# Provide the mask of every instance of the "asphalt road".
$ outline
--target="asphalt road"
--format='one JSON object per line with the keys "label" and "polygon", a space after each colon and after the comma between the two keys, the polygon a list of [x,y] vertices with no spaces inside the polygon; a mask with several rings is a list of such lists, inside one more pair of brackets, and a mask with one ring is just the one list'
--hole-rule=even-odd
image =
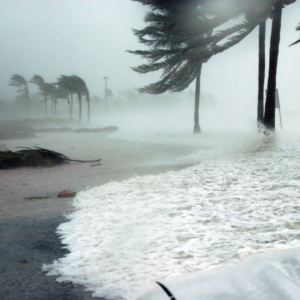
{"label": "asphalt road", "polygon": [[55,276],[47,276],[42,270],[42,265],[50,263],[63,256],[67,253],[55,232],[57,226],[66,220],[60,213],[56,212],[48,216],[42,215],[38,217],[23,217],[4,219],[0,220],[0,300],[30,300],[34,299],[43,300],[52,300],[101,299],[92,296],[90,292],[85,291],[83,286],[76,286],[71,283],[58,283]]}

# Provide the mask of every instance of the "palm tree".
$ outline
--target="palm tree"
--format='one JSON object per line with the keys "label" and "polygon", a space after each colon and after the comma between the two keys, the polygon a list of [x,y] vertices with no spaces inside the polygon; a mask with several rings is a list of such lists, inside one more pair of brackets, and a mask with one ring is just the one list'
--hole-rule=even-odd
{"label": "palm tree", "polygon": [[36,84],[39,88],[40,92],[44,97],[45,107],[45,117],[47,117],[47,103],[48,97],[50,97],[52,104],[52,114],[53,112],[53,107],[54,105],[55,116],[56,118],[56,107],[57,101],[55,93],[56,92],[56,88],[54,84],[52,83],[45,83],[44,79],[39,75],[34,75],[29,82],[32,83]]}
{"label": "palm tree", "polygon": [[[221,0],[209,1],[196,0],[192,1],[184,0],[169,1],[165,0],[134,0],[151,7],[153,11],[146,14],[145,19],[150,25],[143,29],[134,31],[140,42],[151,48],[147,51],[127,51],[134,54],[140,55],[151,62],[132,69],[140,73],[146,73],[163,69],[162,79],[156,83],[144,87],[139,91],[155,94],[163,93],[168,90],[173,91],[180,91],[186,88],[199,74],[200,65],[211,57],[228,49],[241,41],[261,23],[261,33],[263,33],[263,23],[269,17],[272,10],[278,15],[278,8],[295,2],[297,0],[248,0],[240,1],[232,0],[225,1]],[[269,74],[268,90],[264,120],[264,124],[268,125],[269,119],[274,117],[270,113],[270,101],[275,101],[275,89],[270,82],[274,81],[274,63],[278,58],[274,52],[275,44],[274,39],[276,31],[278,36],[278,20],[276,16],[273,21],[274,27],[270,53],[272,53]],[[262,120],[263,108],[263,81],[263,66],[261,53],[260,72],[258,118]],[[245,18],[232,27],[216,32],[212,35],[207,35],[207,32],[243,14]],[[196,124],[197,118],[195,113],[195,131],[200,131]],[[195,109],[197,109],[197,97],[195,97]],[[196,85],[200,85],[200,80],[196,80]],[[196,87],[196,91],[200,90]]]}
{"label": "palm tree", "polygon": [[85,95],[88,106],[88,122],[90,119],[90,100],[89,91],[86,84],[83,79],[79,77],[76,75],[67,76],[65,75],[61,75],[61,77],[57,79],[57,81],[56,85],[57,85],[67,90],[68,90],[71,95],[71,106],[73,102],[73,93],[77,94],[79,103],[79,122],[81,122],[82,102],[82,96]]}
{"label": "palm tree", "polygon": [[22,75],[15,74],[10,77],[10,80],[8,84],[10,86],[14,86],[20,88],[16,91],[22,93],[22,95],[24,95],[26,99],[27,107],[27,116],[29,116],[29,93],[28,84],[24,77],[20,76]]}
{"label": "palm tree", "polygon": [[[141,30],[134,30],[134,34],[138,37],[139,41],[151,49],[147,51],[129,51],[127,52],[145,57],[150,62],[132,69],[139,73],[146,73],[159,70],[163,70],[162,80],[138,90],[152,94],[159,94],[168,91],[176,92],[181,91],[188,87],[190,83],[196,79],[194,122],[194,133],[200,133],[199,116],[200,78],[203,63],[207,62],[213,55],[220,53],[235,45],[248,35],[256,26],[258,21],[254,22],[243,21],[239,24],[233,26],[224,30],[216,32],[212,35],[213,29],[225,23],[233,18],[245,13],[245,3],[241,1],[242,5],[235,5],[233,10],[228,10],[224,12],[224,2],[220,2],[214,1],[216,5],[208,5],[202,1],[193,1],[179,0],[175,1],[153,0],[134,0],[151,7],[152,11],[146,14],[144,19],[149,25],[145,28]],[[224,41],[223,45],[218,45]]]}
{"label": "palm tree", "polygon": [[90,120],[90,100],[89,91],[85,82],[83,79],[76,75],[72,75],[71,77],[74,83],[74,85],[76,88],[77,93],[79,101],[79,122],[81,122],[81,118],[82,102],[81,104],[82,99],[82,95],[84,95],[86,96],[86,100],[88,107],[88,123]]}
{"label": "palm tree", "polygon": [[[70,76],[62,75],[58,78],[56,83],[54,84],[58,86],[58,88],[66,90],[71,97],[71,100],[69,100],[68,99],[70,117],[72,120],[73,116],[73,96],[75,92],[76,94],[76,87],[74,86],[74,82]],[[69,97],[67,98],[69,99]]]}

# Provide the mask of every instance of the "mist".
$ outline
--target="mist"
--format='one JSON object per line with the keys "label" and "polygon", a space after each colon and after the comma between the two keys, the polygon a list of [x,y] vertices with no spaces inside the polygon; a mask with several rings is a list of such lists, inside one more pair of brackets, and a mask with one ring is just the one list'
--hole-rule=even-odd
{"label": "mist", "polygon": [[[104,76],[108,76],[108,88],[112,90],[115,96],[119,91],[127,89],[135,89],[146,85],[159,79],[159,72],[147,75],[140,75],[134,72],[130,68],[146,62],[138,57],[125,52],[127,50],[134,50],[143,48],[131,31],[132,28],[141,29],[145,26],[143,19],[147,7],[132,1],[115,0],[109,1],[1,1],[0,26],[1,24],[0,41],[1,45],[0,58],[1,73],[0,78],[0,99],[12,100],[16,93],[15,88],[6,86],[12,74],[19,74],[29,81],[34,74],[39,74],[48,82],[55,82],[58,77],[63,74],[68,75],[76,74],[85,80],[92,96],[104,97]],[[213,57],[210,61],[203,66],[203,75],[201,79],[201,90],[203,94],[211,94],[221,102],[230,106],[235,104],[255,112],[257,93],[258,30],[256,28],[252,33],[236,46],[221,54]],[[297,47],[287,47],[299,37],[295,29],[298,22],[297,12],[300,5],[297,1],[284,9],[282,27],[278,76],[278,86],[283,107],[287,109],[294,108],[300,91],[297,83],[299,58]],[[35,85],[29,84],[30,93],[34,94],[37,90]],[[269,36],[271,23],[269,19],[267,36]],[[194,89],[194,83],[189,87]]]}

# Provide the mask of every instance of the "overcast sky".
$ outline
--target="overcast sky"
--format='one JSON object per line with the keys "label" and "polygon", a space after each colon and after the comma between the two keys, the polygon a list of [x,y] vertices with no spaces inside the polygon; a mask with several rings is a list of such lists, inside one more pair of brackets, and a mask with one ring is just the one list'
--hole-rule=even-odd
{"label": "overcast sky", "polygon": [[[104,75],[109,77],[108,86],[115,94],[121,90],[129,88],[137,88],[159,79],[160,72],[149,75],[141,75],[134,72],[129,68],[144,62],[139,58],[124,51],[128,49],[136,50],[142,47],[137,41],[131,30],[133,28],[140,29],[144,27],[143,19],[146,8],[141,4],[128,0],[0,0],[0,97],[13,96],[16,89],[7,86],[9,78],[12,74],[20,74],[28,80],[35,74],[39,74],[48,82],[54,82],[60,74],[68,75],[75,74],[83,78],[86,82],[92,95],[103,96],[104,88]],[[250,105],[256,105],[253,101],[257,96],[258,31],[257,29],[238,45],[227,51],[214,57],[203,67],[201,82],[202,92],[211,94],[220,100],[230,103],[246,103]],[[281,99],[287,99],[286,103],[296,100],[300,106],[300,45],[288,48],[289,44],[298,38],[295,28],[300,20],[300,0],[284,9],[283,14],[282,35],[280,53],[278,83]],[[34,90],[33,84],[29,86]],[[192,83],[191,88],[195,89]]]}

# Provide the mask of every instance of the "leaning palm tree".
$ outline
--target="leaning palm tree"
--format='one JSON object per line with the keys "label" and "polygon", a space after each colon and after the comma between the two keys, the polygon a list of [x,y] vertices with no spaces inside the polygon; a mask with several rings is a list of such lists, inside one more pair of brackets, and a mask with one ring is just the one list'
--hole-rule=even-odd
{"label": "leaning palm tree", "polygon": [[76,88],[74,82],[70,76],[62,75],[58,78],[56,83],[54,84],[58,86],[58,89],[62,89],[68,92],[68,99],[70,95],[71,100],[68,100],[69,107],[69,112],[71,120],[73,117],[73,96],[76,92]]}
{"label": "leaning palm tree", "polygon": [[[174,1],[160,0],[134,0],[151,7],[152,11],[146,14],[145,19],[150,25],[143,29],[134,31],[140,42],[146,45],[151,50],[128,51],[145,58],[150,62],[132,69],[142,74],[162,69],[162,79],[141,89],[139,91],[154,94],[160,94],[168,90],[175,92],[184,90],[199,74],[199,66],[213,56],[230,48],[238,43],[247,36],[260,24],[270,17],[270,11],[274,10],[274,17],[273,22],[274,28],[271,41],[271,51],[268,89],[264,121],[265,126],[270,127],[270,123],[274,122],[275,114],[272,113],[272,104],[275,108],[275,85],[270,83],[276,81],[276,73],[278,54],[275,37],[280,31],[280,25],[278,28],[278,10],[284,5],[292,4],[297,0],[213,0],[209,1],[197,0],[178,0]],[[238,23],[228,28],[218,31],[214,30],[214,34],[207,37],[207,33],[225,23],[242,15],[244,16]]]}
{"label": "leaning palm tree", "polygon": [[46,83],[43,78],[39,75],[34,75],[29,82],[32,83],[36,84],[39,88],[40,92],[44,97],[45,109],[45,115],[47,118],[47,103],[48,97],[50,98],[52,106],[52,115],[53,113],[53,109],[55,113],[55,118],[56,116],[56,108],[57,100],[55,94],[56,88],[54,84],[52,83]]}
{"label": "leaning palm tree", "polygon": [[65,75],[61,75],[61,77],[57,79],[57,81],[56,85],[57,85],[67,90],[68,90],[71,95],[71,104],[73,101],[73,94],[77,94],[79,103],[79,122],[81,122],[82,106],[82,96],[86,95],[86,99],[88,106],[88,122],[90,119],[90,100],[89,91],[86,84],[83,79],[79,77],[76,75],[67,76]]}
{"label": "leaning palm tree", "polygon": [[[142,92],[153,94],[160,94],[167,91],[178,92],[184,90],[196,79],[194,122],[194,133],[200,133],[199,116],[200,74],[201,75],[202,64],[207,62],[211,57],[228,49],[238,43],[248,35],[262,20],[261,13],[257,14],[254,10],[254,0],[250,1],[242,0],[238,2],[235,0],[221,1],[206,1],[196,0],[192,1],[184,0],[169,1],[161,0],[132,0],[150,6],[152,11],[147,13],[144,19],[149,25],[141,30],[134,30],[134,34],[138,37],[139,41],[151,49],[147,50],[127,51],[130,53],[139,55],[143,58],[147,59],[149,63],[133,68],[134,71],[142,74],[159,70],[162,70],[161,80],[138,90]],[[213,30],[233,19],[246,14],[247,11],[247,18],[243,18],[240,23],[220,31]],[[228,7],[228,2],[232,2],[232,6]],[[250,16],[253,20],[249,21]]]}
{"label": "leaning palm tree", "polygon": [[86,84],[84,80],[76,75],[71,75],[70,77],[72,78],[74,85],[76,88],[77,93],[79,101],[79,120],[81,123],[81,118],[82,102],[81,104],[82,99],[82,95],[85,95],[87,104],[88,106],[88,121],[90,121],[90,100],[89,91]]}
{"label": "leaning palm tree", "polygon": [[28,84],[24,77],[20,75],[16,74],[15,74],[10,77],[10,80],[8,84],[10,86],[14,86],[19,88],[17,91],[21,93],[25,96],[27,105],[27,115],[29,115],[29,95]]}

